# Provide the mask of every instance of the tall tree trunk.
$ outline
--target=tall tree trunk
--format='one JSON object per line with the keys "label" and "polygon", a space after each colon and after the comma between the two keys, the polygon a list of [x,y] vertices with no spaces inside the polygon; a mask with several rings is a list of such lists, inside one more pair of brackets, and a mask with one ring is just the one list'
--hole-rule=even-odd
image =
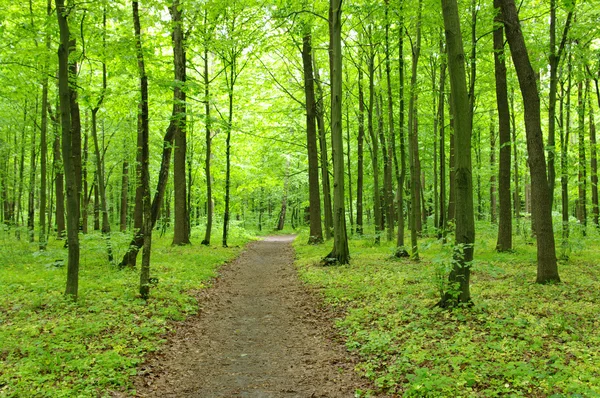
{"label": "tall tree trunk", "polygon": [[120,231],[124,233],[127,229],[128,200],[129,180],[129,164],[126,159],[123,161],[122,170],[121,195],[120,200]]}
{"label": "tall tree trunk", "polygon": [[[440,231],[437,237],[445,239],[447,229],[446,200],[446,159],[445,136],[445,98],[446,66],[446,61],[443,59],[440,72],[438,109],[439,129],[439,168],[440,178],[439,219],[438,224]],[[443,42],[440,42],[440,52],[442,55],[445,51]]]}
{"label": "tall tree trunk", "polygon": [[515,116],[514,99],[514,90],[511,86],[510,103],[510,110],[509,110],[511,121],[511,125],[513,156],[514,171],[513,175],[514,181],[514,213],[516,218],[519,219],[521,212],[521,208],[520,181],[518,157],[518,149],[516,144],[517,140],[517,136]]}
{"label": "tall tree trunk", "polygon": [[364,233],[363,224],[363,204],[364,170],[364,140],[365,136],[364,123],[364,95],[362,83],[363,72],[362,71],[362,64],[358,66],[358,103],[359,107],[358,118],[357,153],[357,187],[356,218],[356,232],[359,236]]}
{"label": "tall tree trunk", "polygon": [[83,234],[88,234],[88,209],[89,205],[88,184],[87,178],[88,164],[88,140],[87,127],[89,126],[88,119],[88,115],[86,111],[85,116],[85,127],[83,131],[83,135],[84,139],[83,144],[82,177],[82,184],[81,207],[81,230]]}
{"label": "tall tree trunk", "polygon": [[381,150],[384,169],[384,179],[383,202],[382,207],[384,210],[386,228],[388,241],[392,241],[394,232],[393,192],[393,174],[391,153],[389,152],[384,131],[383,109],[383,100],[380,93],[376,102],[376,111],[378,119],[378,134],[382,151]]}
{"label": "tall tree trunk", "polygon": [[375,93],[374,82],[374,52],[372,48],[367,56],[367,62],[369,78],[369,102],[367,114],[369,135],[371,142],[371,158],[373,173],[373,195],[374,211],[375,243],[379,245],[380,239],[380,235],[383,229],[381,210],[382,210],[380,193],[379,178],[379,160],[378,162],[379,147],[377,138],[375,134],[373,122],[374,112]]}
{"label": "tall tree trunk", "polygon": [[173,245],[185,245],[190,244],[189,211],[187,204],[186,159],[187,148],[186,135],[187,120],[186,113],[186,94],[185,90],[186,76],[186,55],[184,47],[183,24],[180,0],[174,0],[170,9],[172,19],[173,29],[172,33],[174,76],[175,81],[173,111],[175,134],[174,164],[173,168],[174,182],[174,230]]}
{"label": "tall tree trunk", "polygon": [[512,250],[512,225],[511,202],[510,192],[511,188],[511,143],[510,120],[504,46],[504,33],[500,9],[500,0],[494,0],[494,7],[498,10],[494,20],[494,30],[493,34],[496,98],[498,117],[499,139],[500,154],[499,155],[498,188],[499,210],[498,235],[497,239],[496,250],[501,252]]}
{"label": "tall tree trunk", "polygon": [[[48,143],[48,107],[47,109],[49,84],[48,79],[49,57],[51,42],[50,32],[46,33],[45,44],[44,77],[42,81],[41,119],[40,134],[40,191],[39,230],[38,234],[39,246],[39,250],[44,251],[47,245],[46,224],[47,200],[47,165]],[[47,0],[47,15],[49,19],[52,12],[52,0]]]}
{"label": "tall tree trunk", "polygon": [[146,74],[141,37],[141,29],[139,15],[139,7],[138,2],[134,0],[132,3],[132,8],[136,49],[136,55],[138,66],[140,94],[140,113],[139,117],[140,123],[140,134],[142,143],[141,152],[141,183],[143,191],[143,222],[142,226],[143,244],[143,252],[140,276],[140,282],[139,291],[142,299],[148,300],[150,291],[150,263],[153,223],[151,213],[151,206],[149,184],[149,134],[148,89],[148,79]]}
{"label": "tall tree trunk", "polygon": [[348,203],[350,223],[350,232],[352,235],[354,229],[353,208],[353,201],[352,178],[352,172],[351,151],[350,130],[349,103],[346,103],[345,110],[346,108],[346,147],[348,183]]}
{"label": "tall tree trunk", "polygon": [[350,259],[346,229],[345,208],[344,169],[342,123],[342,59],[341,30],[342,0],[330,0],[329,24],[331,33],[330,37],[331,57],[331,125],[334,172],[334,224],[334,243],[332,252],[326,258],[331,259],[335,262],[341,264],[348,264]]}
{"label": "tall tree trunk", "polygon": [[411,231],[411,259],[419,260],[418,245],[417,239],[421,229],[421,223],[420,194],[421,186],[419,161],[418,140],[417,103],[418,102],[417,85],[417,70],[420,53],[421,37],[421,26],[422,0],[419,0],[417,19],[417,24],[416,39],[412,51],[411,85],[410,90],[409,115],[409,152],[411,199],[411,221],[410,225]]}
{"label": "tall tree trunk", "polygon": [[[34,231],[35,223],[35,193],[36,171],[36,130],[34,127],[31,140],[30,165],[30,174],[29,178],[28,199],[27,218],[28,240],[30,242],[35,242],[35,235]],[[37,103],[36,105],[35,115],[37,115]]]}
{"label": "tall tree trunk", "polygon": [[[92,136],[94,148],[96,165],[96,176],[98,191],[100,198],[100,208],[102,215],[102,234],[106,241],[108,262],[113,264],[113,255],[110,235],[111,231],[110,226],[106,193],[106,185],[107,183],[104,172],[104,146],[100,152],[100,147],[98,139],[97,126],[97,114],[103,102],[107,86],[107,74],[106,63],[103,59],[102,64],[102,91],[97,103],[91,112],[92,118]],[[104,48],[106,51],[106,9],[104,9],[103,16],[103,38]],[[88,195],[87,192],[83,194]]]}
{"label": "tall tree trunk", "polygon": [[587,168],[585,137],[585,107],[583,81],[581,79],[578,83],[578,103],[577,107],[578,115],[578,150],[579,154],[578,171],[578,197],[577,216],[583,235],[586,236],[587,218],[587,208],[586,204],[587,192]]}
{"label": "tall tree trunk", "polygon": [[[561,84],[560,120],[561,119],[559,134],[560,138],[561,154],[561,202],[562,224],[562,244],[564,248],[568,245],[569,231],[569,201],[568,178],[568,151],[570,131],[570,116],[571,70],[571,55],[569,52],[568,59],[568,68],[567,85],[566,92],[562,83]],[[563,123],[563,115],[566,107],[566,120]],[[566,105],[565,107],[565,97],[566,99]]]}
{"label": "tall tree trunk", "polygon": [[55,128],[54,129],[53,152],[53,168],[55,175],[54,181],[56,208],[55,210],[56,214],[56,235],[57,239],[63,239],[66,230],[65,219],[65,211],[64,168],[61,151],[61,138],[58,131],[58,121],[56,117],[53,120]]}
{"label": "tall tree trunk", "polygon": [[[592,213],[592,219],[597,228],[600,227],[600,213],[598,195],[598,173],[597,150],[596,129],[594,112],[590,93],[589,102],[589,114],[590,158],[590,172],[592,204],[591,215]],[[596,81],[597,96],[599,94],[598,89],[597,80]],[[598,99],[600,104],[600,94]]]}
{"label": "tall tree trunk", "polygon": [[323,236],[321,220],[320,195],[319,179],[318,174],[318,159],[317,140],[314,87],[314,81],[312,65],[312,58],[311,35],[308,31],[303,37],[302,58],[303,64],[306,116],[307,146],[308,154],[308,168],[310,225],[309,244],[317,244],[323,242]]}
{"label": "tall tree trunk", "polygon": [[[403,48],[404,34],[404,30],[399,28],[399,36],[398,40],[399,50],[399,63],[398,67],[399,73],[399,134],[400,156],[400,172],[398,180],[398,230],[395,254],[396,257],[408,257],[408,252],[405,247],[405,228],[404,195],[406,175],[406,159],[405,136],[405,128],[404,123],[405,119],[404,82],[404,52]],[[400,3],[400,17],[398,22],[399,26],[403,26],[404,22],[403,7],[403,2]]]}
{"label": "tall tree trunk", "polygon": [[316,114],[317,126],[319,134],[319,142],[321,158],[321,171],[322,177],[321,181],[323,192],[324,221],[325,237],[327,240],[332,237],[333,219],[331,194],[327,143],[324,118],[324,100],[318,68],[316,64],[316,58],[313,56],[313,69],[317,96],[316,103]]}
{"label": "tall tree trunk", "polygon": [[537,237],[537,259],[538,267],[536,283],[560,282],[558,271],[552,222],[550,194],[546,172],[546,166],[541,126],[540,100],[537,88],[536,75],[531,65],[524,40],[514,0],[500,0],[507,37],[522,93],[525,113],[525,121],[532,190],[532,194],[536,199],[533,205],[532,219],[535,223],[535,229]]}
{"label": "tall tree trunk", "polygon": [[550,0],[550,24],[549,28],[550,44],[549,58],[550,76],[549,100],[548,111],[548,137],[547,141],[548,153],[548,180],[550,191],[550,207],[552,208],[554,197],[554,190],[556,177],[555,166],[555,141],[556,119],[556,103],[558,76],[558,69],[563,51],[565,47],[570,26],[573,14],[573,10],[569,10],[563,32],[562,37],[558,50],[556,47],[556,9],[557,7],[556,0]]}
{"label": "tall tree trunk", "polygon": [[470,277],[470,268],[473,257],[475,234],[473,207],[471,151],[471,140],[472,130],[470,106],[467,90],[464,59],[465,59],[456,0],[442,0],[442,6],[448,56],[448,66],[452,96],[455,127],[456,151],[456,202],[460,204],[456,209],[456,233],[453,266],[449,276],[449,281],[454,291],[446,292],[439,303],[441,307],[452,307],[462,303],[469,304],[471,300],[469,283]]}
{"label": "tall tree trunk", "polygon": [[497,201],[496,197],[497,189],[497,178],[495,173],[496,165],[496,135],[493,116],[490,117],[490,169],[492,173],[490,177],[490,221],[495,224],[497,221]]}
{"label": "tall tree trunk", "polygon": [[[207,209],[207,219],[205,235],[201,244],[206,246],[210,245],[213,219],[212,192],[212,185],[211,164],[212,150],[211,146],[212,142],[212,134],[211,129],[212,123],[210,111],[210,107],[211,103],[210,94],[209,64],[208,37],[205,37],[204,50],[204,87],[205,123],[205,143],[206,147],[205,162]],[[204,26],[207,27],[208,10],[206,7],[204,15]],[[208,36],[207,31],[205,31],[205,35]]]}
{"label": "tall tree trunk", "polygon": [[81,153],[74,151],[74,134],[72,122],[72,118],[77,109],[72,109],[72,102],[77,97],[71,92],[76,90],[74,85],[69,84],[75,76],[70,76],[69,55],[72,49],[71,44],[69,26],[67,18],[67,11],[64,4],[64,0],[55,0],[57,17],[60,33],[60,42],[58,50],[59,64],[59,91],[62,134],[62,149],[64,169],[66,184],[68,261],[67,280],[65,294],[76,300],[78,291],[79,257],[79,239],[78,235],[79,227],[79,196],[75,164]]}
{"label": "tall tree trunk", "polygon": [[[81,119],[76,81],[78,74],[78,63],[69,56],[69,85],[76,88],[70,88],[71,134],[71,149],[74,172],[75,184],[78,197],[78,217],[81,218],[82,190],[83,173],[82,156],[82,146]],[[69,53],[76,47],[76,40],[71,36],[69,46],[70,44]],[[81,225],[81,219],[79,219],[77,224]]]}
{"label": "tall tree trunk", "polygon": [[[227,247],[228,227],[230,216],[230,201],[231,169],[231,163],[230,159],[231,151],[231,135],[233,115],[233,87],[230,87],[228,95],[229,103],[229,108],[228,119],[226,129],[226,168],[225,191],[225,204],[223,228],[222,245],[223,247]],[[234,73],[235,75],[233,64],[231,67],[231,74],[230,78],[233,82]]]}

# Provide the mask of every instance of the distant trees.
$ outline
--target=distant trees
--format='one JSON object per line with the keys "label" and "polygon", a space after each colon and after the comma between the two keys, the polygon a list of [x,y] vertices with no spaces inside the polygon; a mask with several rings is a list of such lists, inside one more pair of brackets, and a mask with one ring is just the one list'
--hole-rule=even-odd
{"label": "distant trees", "polygon": [[[468,169],[465,150],[470,141],[475,155],[473,204],[480,223],[497,221],[497,250],[511,253],[519,237],[537,240],[540,283],[559,281],[556,256],[567,259],[574,239],[593,234],[598,223],[597,165],[598,61],[592,38],[600,35],[587,10],[596,4],[550,2],[541,9],[548,14],[547,24],[534,17],[524,2],[520,21],[508,0],[456,7],[463,45],[472,138],[469,142],[453,84],[450,47],[443,38],[444,15],[423,0],[342,3],[337,1],[259,3],[253,0],[154,3],[138,4],[143,51],[138,52],[135,32],[131,29],[132,5],[127,2],[76,4],[44,0],[30,0],[28,8],[10,4],[2,10],[4,47],[0,48],[0,71],[11,84],[0,85],[0,157],[6,161],[0,165],[0,222],[14,237],[34,241],[40,250],[66,236],[69,258],[69,295],[75,296],[77,233],[94,235],[97,227],[121,258],[120,267],[134,267],[148,229],[159,228],[177,245],[191,243],[198,232],[203,245],[210,245],[215,227],[223,231],[221,244],[230,245],[230,232],[255,228],[309,227],[312,244],[333,238],[333,258],[348,262],[347,238],[354,233],[383,246],[393,240],[395,257],[422,258],[421,239],[434,237],[462,248],[471,246],[470,230],[463,235],[469,194],[463,183]],[[141,102],[138,56],[144,57],[148,107],[144,121]],[[142,149],[148,144],[148,191],[144,194]],[[555,247],[553,223],[562,225],[562,245]],[[122,238],[117,230],[133,236],[128,247],[114,248]],[[144,226],[144,200],[150,199],[150,226]],[[560,178],[560,190],[553,191],[554,178]],[[458,262],[469,266],[468,254]],[[513,94],[520,88],[524,102]]]}

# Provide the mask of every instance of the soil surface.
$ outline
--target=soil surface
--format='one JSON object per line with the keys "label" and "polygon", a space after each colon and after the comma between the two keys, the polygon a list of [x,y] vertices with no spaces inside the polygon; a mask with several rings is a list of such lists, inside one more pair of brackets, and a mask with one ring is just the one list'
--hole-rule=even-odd
{"label": "soil surface", "polygon": [[251,243],[237,259],[222,267],[213,286],[200,292],[198,296],[200,308],[199,314],[178,325],[163,348],[151,356],[141,368],[135,383],[138,397],[249,397],[256,398],[285,397],[353,397],[356,388],[367,389],[369,384],[353,372],[355,363],[335,334],[332,316],[323,305],[321,299],[310,291],[298,278],[294,265],[293,236],[278,236]]}

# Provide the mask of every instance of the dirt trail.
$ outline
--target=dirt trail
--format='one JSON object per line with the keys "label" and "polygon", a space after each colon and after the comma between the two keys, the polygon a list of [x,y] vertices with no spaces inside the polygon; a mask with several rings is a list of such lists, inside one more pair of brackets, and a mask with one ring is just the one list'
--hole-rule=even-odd
{"label": "dirt trail", "polygon": [[199,296],[201,312],[182,324],[170,338],[165,347],[151,357],[142,368],[136,382],[138,397],[197,397],[201,398],[224,397],[353,397],[356,388],[364,388],[365,381],[357,377],[352,370],[354,365],[340,342],[335,341],[330,319],[324,313],[319,299],[310,294],[299,280],[293,265],[294,253],[291,243],[293,237],[269,237],[262,241],[251,243],[238,259],[222,268],[214,286]]}

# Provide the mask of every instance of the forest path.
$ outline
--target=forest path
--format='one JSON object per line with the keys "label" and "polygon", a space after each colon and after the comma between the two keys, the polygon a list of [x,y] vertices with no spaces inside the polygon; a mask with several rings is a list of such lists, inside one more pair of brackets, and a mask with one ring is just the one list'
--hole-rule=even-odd
{"label": "forest path", "polygon": [[177,327],[165,346],[144,364],[136,381],[137,395],[145,397],[197,397],[201,398],[224,397],[353,397],[356,388],[364,388],[366,382],[354,374],[352,361],[340,341],[335,341],[331,317],[326,314],[320,300],[309,292],[298,278],[294,265],[293,236],[277,236],[250,243],[247,248],[235,261],[222,267],[213,287],[203,290],[199,297],[201,312]]}

